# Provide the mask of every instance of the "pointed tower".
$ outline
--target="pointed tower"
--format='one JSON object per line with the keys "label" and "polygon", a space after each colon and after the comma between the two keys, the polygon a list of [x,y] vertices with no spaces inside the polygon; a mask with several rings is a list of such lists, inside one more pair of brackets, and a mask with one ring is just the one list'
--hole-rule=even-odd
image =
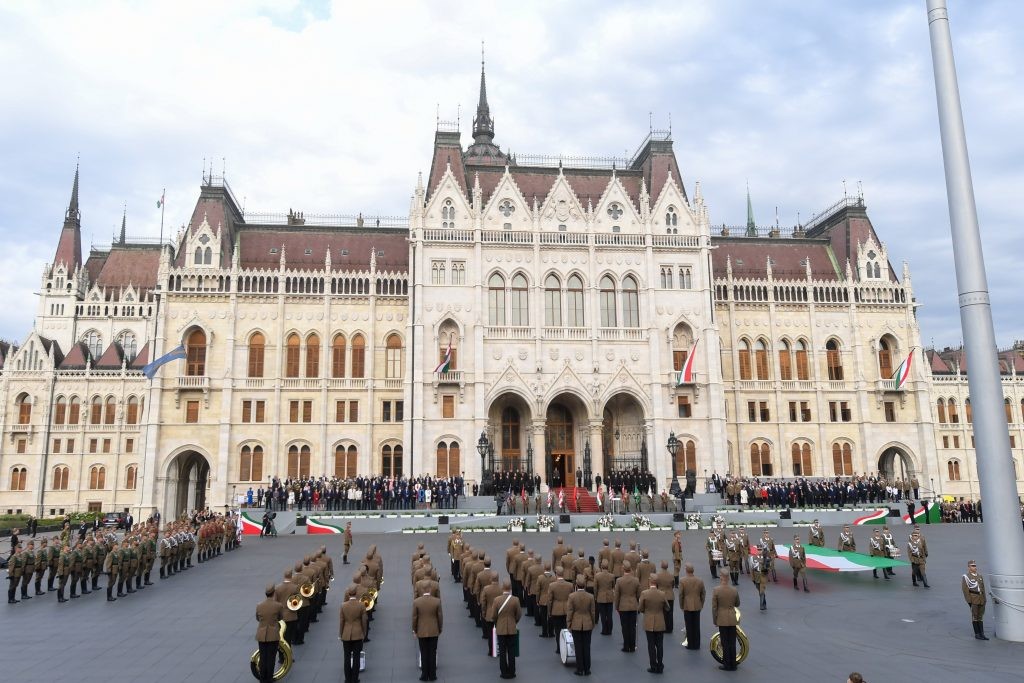
{"label": "pointed tower", "polygon": [[78,270],[82,263],[81,228],[79,202],[79,169],[77,163],[70,200],[54,259],[53,266],[64,264],[67,273],[71,274]]}
{"label": "pointed tower", "polygon": [[126,209],[125,209],[122,217],[122,221],[119,238],[118,244],[122,246],[126,245]]}
{"label": "pointed tower", "polygon": [[756,226],[753,213],[751,198],[748,184],[746,193],[747,209],[746,236],[750,237],[754,237],[757,235]]}
{"label": "pointed tower", "polygon": [[466,165],[473,164],[496,166],[502,166],[508,164],[508,158],[494,142],[494,121],[490,113],[486,87],[485,63],[482,48],[481,61],[481,73],[479,97],[476,114],[473,119],[473,133],[474,142],[466,151],[464,160]]}

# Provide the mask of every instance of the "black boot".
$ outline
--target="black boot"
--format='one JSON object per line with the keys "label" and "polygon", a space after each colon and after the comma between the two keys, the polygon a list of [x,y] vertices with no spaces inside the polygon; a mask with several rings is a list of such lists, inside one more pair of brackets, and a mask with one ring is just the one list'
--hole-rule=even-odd
{"label": "black boot", "polygon": [[925,588],[930,588],[930,585],[928,584],[926,575],[922,572],[920,572],[920,575],[922,583]]}
{"label": "black boot", "polygon": [[873,576],[876,580],[878,577],[877,572],[877,568],[876,568],[872,570],[873,572]]}
{"label": "black boot", "polygon": [[989,640],[989,638],[984,635],[983,622],[978,621],[974,621],[972,624],[974,628],[975,634],[975,638],[979,640]]}
{"label": "black boot", "polygon": [[136,589],[142,590],[142,579],[141,575],[137,575],[135,579],[135,583]]}
{"label": "black boot", "polygon": [[112,595],[112,590],[113,586],[112,583],[108,583],[106,590],[106,598],[108,602],[112,602],[117,600]]}
{"label": "black boot", "polygon": [[35,596],[39,596],[46,595],[44,594],[46,593],[41,590],[41,579],[35,582]]}
{"label": "black boot", "polygon": [[127,595],[124,591],[124,582],[123,578],[119,580],[118,585],[117,597],[124,597]]}
{"label": "black boot", "polygon": [[151,572],[147,571],[144,576],[144,586],[153,585],[153,584],[150,579],[150,573]]}
{"label": "black boot", "polygon": [[730,572],[731,580],[732,578],[732,583],[735,587],[739,585],[738,581],[739,573],[737,572]]}
{"label": "black boot", "polygon": [[794,590],[799,590],[797,578],[794,575],[793,582],[793,586]]}
{"label": "black boot", "polygon": [[165,579],[165,567],[161,565],[159,572],[159,577],[161,580]]}
{"label": "black boot", "polygon": [[807,583],[807,582],[805,575],[802,579],[803,589],[804,592],[810,592]]}
{"label": "black boot", "polygon": [[766,597],[764,593],[760,594],[760,610],[765,612],[766,608]]}
{"label": "black boot", "polygon": [[62,588],[58,588],[57,592],[58,594],[58,603],[62,603],[67,602],[67,600],[64,596],[64,592]]}

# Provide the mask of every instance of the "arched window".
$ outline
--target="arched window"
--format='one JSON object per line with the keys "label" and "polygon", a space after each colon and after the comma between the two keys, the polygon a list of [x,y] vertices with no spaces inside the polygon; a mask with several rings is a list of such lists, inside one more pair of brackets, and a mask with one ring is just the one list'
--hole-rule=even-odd
{"label": "arched window", "polygon": [[673,227],[677,226],[678,222],[678,216],[676,210],[674,206],[669,206],[666,211],[665,220],[667,227]]}
{"label": "arched window", "polygon": [[441,441],[437,444],[435,457],[436,461],[436,477],[443,478],[448,476],[448,465],[447,461],[448,457],[448,447],[446,441]]}
{"label": "arched window", "polygon": [[793,379],[792,372],[792,350],[788,341],[782,339],[778,353],[778,362],[780,379],[784,381],[788,381]]}
{"label": "arched window", "polygon": [[112,397],[108,397],[105,402],[104,413],[104,417],[103,421],[105,425],[112,425],[115,423],[116,411],[116,400]]}
{"label": "arched window", "polygon": [[129,425],[134,425],[139,423],[139,413],[140,403],[138,398],[134,396],[130,396],[127,401],[126,406],[125,423]]}
{"label": "arched window", "polygon": [[809,366],[807,346],[803,340],[799,340],[796,345],[795,357],[797,377],[798,380],[809,380]]}
{"label": "arched window", "polygon": [[194,265],[202,265],[203,261],[203,254],[202,247],[197,246],[194,253]]}
{"label": "arched window", "polygon": [[400,335],[393,333],[387,337],[385,344],[385,377],[395,379],[402,378],[402,341]]}
{"label": "arched window", "polygon": [[240,460],[240,473],[239,477],[240,481],[262,481],[263,455],[263,450],[262,446],[258,445],[251,447],[247,445],[241,449]]}
{"label": "arched window", "polygon": [[570,327],[583,327],[585,323],[584,292],[583,282],[581,277],[575,274],[570,276],[567,282],[567,325]]}
{"label": "arched window", "polygon": [[937,401],[937,407],[938,421],[941,425],[947,423],[946,407],[946,403],[944,398],[939,398]]}
{"label": "arched window", "polygon": [[488,287],[488,300],[489,324],[495,326],[501,326],[506,324],[505,305],[505,282],[503,277],[499,274],[495,273],[489,278]]}
{"label": "arched window", "polygon": [[85,334],[82,340],[85,343],[91,359],[94,361],[100,357],[103,351],[101,335],[96,330],[91,330]]}
{"label": "arched window", "polygon": [[68,490],[69,474],[69,469],[67,466],[60,465],[53,467],[52,482],[52,490]]}
{"label": "arched window", "polygon": [[26,393],[21,393],[16,400],[18,411],[18,425],[27,425],[31,423],[32,417],[32,398]]}
{"label": "arched window", "polygon": [[299,478],[308,478],[310,470],[310,448],[307,444],[300,447],[296,445],[289,446],[288,457],[288,477],[292,479]]}
{"label": "arched window", "polygon": [[89,490],[99,490],[105,488],[105,467],[97,465],[93,465],[90,469]]}
{"label": "arched window", "polygon": [[950,481],[960,481],[961,479],[960,463],[957,459],[952,459],[947,462],[947,479]]}
{"label": "arched window", "polygon": [[351,377],[356,378],[365,378],[365,339],[361,334],[357,334],[352,337],[351,348],[352,346],[351,371]]}
{"label": "arched window", "polygon": [[332,344],[332,377],[337,378],[341,378],[345,376],[346,359],[346,340],[343,334],[339,334],[334,337]]}
{"label": "arched window", "polygon": [[386,477],[402,477],[402,462],[403,450],[401,445],[397,445],[393,447],[389,445],[383,445],[381,452],[382,475]]}
{"label": "arched window", "polygon": [[799,444],[794,442],[791,449],[793,474],[794,476],[807,477],[813,476],[813,469],[811,447],[808,443]]}
{"label": "arched window", "polygon": [[544,322],[545,326],[554,327],[562,327],[562,302],[561,283],[556,275],[550,273],[545,280],[544,305],[545,317]]}
{"label": "arched window", "polygon": [[130,362],[134,360],[137,354],[137,340],[136,336],[133,332],[125,331],[120,334],[117,340],[123,351],[127,361]]}
{"label": "arched window", "polygon": [[1009,398],[1004,398],[1004,408],[1006,419],[1008,424],[1013,424],[1013,417],[1012,406],[1011,402]]}
{"label": "arched window", "polygon": [[299,378],[301,354],[301,343],[298,334],[292,333],[286,338],[285,378]]}
{"label": "arched window", "polygon": [[514,276],[511,283],[511,325],[518,326],[525,326],[529,325],[529,305],[528,282],[525,276],[521,273]]}
{"label": "arched window", "polygon": [[[972,424],[973,420],[973,415],[972,411],[971,402],[969,398],[967,398],[964,405],[965,409],[965,417],[968,424]],[[1024,400],[1022,400],[1022,410],[1024,410]]]}
{"label": "arched window", "polygon": [[79,424],[81,412],[81,400],[77,397],[72,397],[69,404],[67,424],[72,425]]}
{"label": "arched window", "polygon": [[694,440],[687,440],[685,444],[681,442],[676,453],[676,470],[679,475],[683,476],[689,471],[696,473],[696,448]]}
{"label": "arched window", "polygon": [[600,281],[600,305],[601,327],[616,327],[617,325],[615,286],[614,280],[608,275],[604,275]]}
{"label": "arched window", "polygon": [[501,424],[501,449],[500,456],[502,460],[502,471],[508,471],[513,469],[521,455],[521,429],[520,414],[516,408],[509,406],[502,411]]}
{"label": "arched window", "polygon": [[189,376],[200,376],[205,375],[205,366],[207,347],[207,339],[205,333],[202,329],[194,329],[187,339],[186,346],[186,374]]}
{"label": "arched window", "polygon": [[320,346],[318,334],[313,333],[307,337],[306,342],[305,377],[310,378],[315,378],[319,376]]}
{"label": "arched window", "polygon": [[455,228],[455,208],[451,199],[446,199],[443,204],[441,214],[442,212],[442,228]]}
{"label": "arched window", "polygon": [[460,451],[459,444],[453,441],[449,444],[443,441],[438,443],[436,451],[436,467],[437,477],[442,478],[454,477],[459,475],[461,466],[460,459]]}
{"label": "arched window", "polygon": [[841,351],[838,342],[834,339],[829,339],[826,343],[826,356],[828,375],[829,380],[839,381],[844,379]]}
{"label": "arched window", "polygon": [[852,457],[852,446],[848,443],[841,443],[835,442],[832,447],[834,472],[835,476],[852,476],[853,472]]}
{"label": "arched window", "polygon": [[740,340],[740,345],[738,353],[739,369],[739,380],[749,380],[752,378],[751,357],[751,347],[749,341],[745,340]]}
{"label": "arched window", "polygon": [[772,468],[770,446],[766,443],[753,443],[750,448],[751,468],[753,476],[772,476]]}
{"label": "arched window", "polygon": [[959,415],[958,415],[956,399],[951,397],[948,402],[948,415],[949,423],[954,424],[959,424]]}
{"label": "arched window", "polygon": [[212,250],[210,247],[206,247],[204,251],[203,257],[203,261],[204,265],[212,265]]}
{"label": "arched window", "polygon": [[62,396],[57,398],[54,408],[54,425],[61,425],[65,424],[67,416],[67,400]]}
{"label": "arched window", "polygon": [[758,339],[755,343],[755,367],[758,380],[769,380],[768,348],[763,339]]}
{"label": "arched window", "polygon": [[889,379],[893,376],[892,355],[892,346],[890,342],[887,338],[883,337],[879,343],[878,358],[880,378],[885,379]]}
{"label": "arched window", "polygon": [[23,467],[15,467],[11,470],[9,490],[14,491],[22,491],[26,490],[27,480],[27,468]]}
{"label": "arched window", "polygon": [[248,347],[248,367],[247,376],[251,378],[262,378],[264,374],[265,338],[261,332],[255,332],[250,336]]}
{"label": "arched window", "polygon": [[356,447],[353,445],[346,446],[342,445],[337,445],[335,451],[334,460],[334,476],[339,479],[344,479],[353,478],[358,475],[356,470],[358,457]]}
{"label": "arched window", "polygon": [[126,467],[125,474],[125,481],[124,488],[128,490],[135,490],[137,486],[137,465],[131,464]]}
{"label": "arched window", "polygon": [[95,425],[101,424],[102,420],[102,401],[99,396],[94,396],[91,401],[90,408],[90,424]]}
{"label": "arched window", "polygon": [[673,362],[673,370],[678,373],[683,369],[692,347],[692,332],[690,327],[683,323],[679,323],[675,328],[673,332],[672,352]]}
{"label": "arched window", "polygon": [[622,291],[623,327],[635,328],[640,326],[639,315],[639,302],[638,287],[636,279],[631,276],[628,276],[623,279],[622,286]]}
{"label": "arched window", "polygon": [[458,369],[458,348],[459,342],[458,329],[453,322],[447,321],[441,325],[439,333],[439,344],[438,367],[442,366],[448,356],[450,348],[450,356],[447,369],[448,372]]}

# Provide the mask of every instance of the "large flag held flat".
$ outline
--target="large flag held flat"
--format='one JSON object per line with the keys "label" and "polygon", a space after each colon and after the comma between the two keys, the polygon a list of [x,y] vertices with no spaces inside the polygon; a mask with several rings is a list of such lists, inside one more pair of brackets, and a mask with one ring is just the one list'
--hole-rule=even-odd
{"label": "large flag held flat", "polygon": [[[886,567],[900,567],[909,566],[907,562],[886,557],[878,557],[852,552],[842,552],[822,547],[804,545],[807,569],[813,569],[836,572],[866,571]],[[783,544],[775,544],[779,560],[788,560],[790,546]],[[757,554],[757,547],[752,545],[750,549],[752,554]]]}
{"label": "large flag held flat", "polygon": [[909,378],[912,365],[912,360],[914,349],[911,349],[907,356],[890,378],[896,380],[896,389],[901,389],[902,387]]}
{"label": "large flag held flat", "polygon": [[186,358],[186,352],[183,346],[179,345],[178,347],[161,357],[144,366],[143,373],[148,379],[152,380],[160,367],[174,360]]}
{"label": "large flag held flat", "polygon": [[694,380],[693,366],[694,364],[695,352],[699,339],[696,339],[690,349],[683,367],[678,371],[676,381],[678,386],[685,384],[691,384]]}
{"label": "large flag held flat", "polygon": [[452,354],[451,340],[449,340],[449,344],[444,357],[434,371],[436,373],[445,373],[450,370]]}

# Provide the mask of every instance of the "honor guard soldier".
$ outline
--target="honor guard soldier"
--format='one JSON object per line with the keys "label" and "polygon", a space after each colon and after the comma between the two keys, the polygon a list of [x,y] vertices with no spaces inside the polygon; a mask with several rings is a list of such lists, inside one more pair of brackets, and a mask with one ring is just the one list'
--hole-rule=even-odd
{"label": "honor guard soldier", "polygon": [[709,568],[713,578],[718,579],[718,569],[722,552],[719,547],[718,538],[714,529],[710,529],[706,545],[709,564]]}
{"label": "honor guard soldier", "polygon": [[105,559],[108,552],[107,541],[100,536],[95,536],[96,541],[94,551],[95,556],[94,561],[94,570],[92,574],[92,591],[99,591],[99,575],[104,572]]}
{"label": "honor guard soldier", "polygon": [[688,562],[685,566],[685,576],[680,582],[680,591],[679,602],[683,615],[686,638],[685,647],[689,650],[700,650],[700,616],[706,597],[706,589],[703,580],[695,576],[693,565]]}
{"label": "honor guard soldier", "polygon": [[844,525],[842,532],[840,533],[837,550],[840,552],[856,552],[856,543],[849,525]]}
{"label": "honor guard soldier", "polygon": [[568,599],[573,590],[573,586],[565,580],[563,570],[560,566],[555,569],[555,580],[550,584],[551,603],[549,611],[549,618],[550,624],[549,631],[556,640],[556,653],[560,653],[560,631],[568,627],[566,617]]}
{"label": "honor guard soldier", "polygon": [[28,593],[28,586],[35,572],[35,554],[34,542],[30,540],[27,545],[27,548],[21,552],[22,571],[21,578],[21,600],[27,600],[32,598]]}
{"label": "honor guard soldier", "polygon": [[[886,557],[895,558],[898,554],[898,548],[895,543],[893,535],[887,525],[883,525],[881,534],[883,541],[883,547]],[[889,576],[895,576],[895,571],[890,567],[888,567],[883,570]]]}
{"label": "honor guard soldier", "polygon": [[609,571],[609,560],[601,560],[600,570],[595,576],[595,589],[596,607],[601,623],[601,635],[612,635],[612,613],[613,609],[615,576]]}
{"label": "honor guard soldier", "polygon": [[[869,540],[869,551],[871,557],[887,557],[884,545],[884,540],[881,534],[881,530],[876,528]],[[889,580],[889,569],[883,566],[883,575],[886,580]],[[874,578],[878,579],[877,568],[872,568]]]}
{"label": "honor guard soldier", "polygon": [[541,638],[551,637],[549,630],[550,623],[549,618],[549,612],[551,601],[550,585],[554,580],[554,576],[549,562],[545,560],[543,564],[543,570],[538,576],[536,580],[534,589],[536,605],[535,623],[541,627]]}
{"label": "honor guard soldier", "polygon": [[737,670],[736,657],[736,630],[737,624],[736,609],[740,604],[739,594],[735,587],[729,585],[729,577],[723,574],[719,585],[714,589],[712,599],[712,610],[713,624],[718,627],[722,649],[722,664],[719,668],[728,671]]}
{"label": "honor guard soldier", "polygon": [[64,593],[71,571],[72,560],[70,547],[65,543],[62,547],[58,559],[58,567],[57,572],[59,580],[58,589],[58,603],[64,603],[68,599],[64,597]]}
{"label": "honor guard soldier", "polygon": [[821,528],[819,520],[815,519],[809,531],[809,538],[808,545],[822,547],[825,545],[825,538],[823,529]]}
{"label": "honor guard soldier", "polygon": [[[58,568],[60,552],[60,544],[55,540],[48,548],[48,561],[49,571],[47,579],[47,592],[55,590],[54,583],[58,575]],[[44,539],[44,543],[47,541]]]}
{"label": "honor guard soldier", "polygon": [[43,576],[50,563],[50,553],[47,539],[43,538],[40,542],[40,548],[37,550],[35,560],[35,576],[34,587],[36,596],[46,595],[42,588],[42,582]]}
{"label": "honor guard soldier", "polygon": [[636,627],[637,611],[639,607],[640,588],[638,579],[632,574],[630,561],[626,560],[623,565],[624,574],[616,583],[614,589],[614,605],[620,616],[620,625],[623,635],[623,652],[631,653],[636,651]]}
{"label": "honor guard soldier", "polygon": [[918,531],[913,531],[907,545],[908,555],[912,565],[912,582],[914,587],[918,587],[918,580],[922,583],[925,588],[930,588],[925,571],[926,567],[927,550],[922,542],[920,535]]}
{"label": "honor guard soldier", "polygon": [[77,541],[73,549],[70,554],[71,569],[70,576],[71,590],[70,599],[76,599],[79,597],[77,593],[77,587],[82,573],[83,559],[81,549],[81,541]]}
{"label": "honor guard soldier", "polygon": [[794,541],[789,553],[789,559],[791,568],[793,572],[793,586],[794,590],[799,590],[798,583],[798,579],[802,579],[804,593],[809,591],[806,578],[806,550],[801,544],[799,536],[794,536]]}
{"label": "honor guard soldier", "polygon": [[673,540],[671,550],[673,561],[673,587],[678,589],[679,583],[679,579],[683,561],[683,555],[681,537],[681,531],[675,531],[673,535]]}
{"label": "honor guard soldier", "polygon": [[725,541],[724,554],[727,562],[732,583],[735,587],[739,585],[738,580],[741,561],[741,548],[735,532],[731,532]]}
{"label": "honor guard soldier", "polygon": [[778,582],[775,566],[775,561],[778,557],[777,549],[774,540],[767,530],[764,530],[759,546],[759,551],[762,561],[762,571],[766,576],[770,574],[773,582]]}
{"label": "honor guard soldier", "polygon": [[594,596],[586,591],[586,577],[578,574],[576,584],[576,590],[568,597],[566,619],[568,628],[572,633],[575,656],[576,669],[575,673],[579,676],[590,675],[591,671],[591,642],[592,634],[596,621],[596,605]]}
{"label": "honor guard soldier", "polygon": [[130,540],[126,539],[122,542],[119,557],[119,564],[117,570],[117,597],[126,597],[125,588],[125,582],[127,581],[130,570]]}
{"label": "honor guard soldier", "polygon": [[497,636],[500,672],[503,679],[512,679],[516,677],[515,664],[515,656],[513,649],[515,638],[518,632],[518,623],[521,617],[522,613],[518,599],[512,595],[510,582],[506,580],[502,584],[503,594],[493,600],[487,619],[495,624],[495,632]]}
{"label": "honor guard soldier", "polygon": [[21,581],[24,565],[20,554],[19,545],[15,545],[8,560],[7,573],[7,577],[9,582],[8,593],[8,604],[16,604],[21,601],[16,599],[16,595],[18,587]]}
{"label": "honor guard soldier", "polygon": [[983,640],[988,640],[984,633],[983,620],[987,598],[984,578],[978,572],[975,560],[969,560],[967,570],[962,579],[962,592],[965,599],[970,608],[972,624],[976,639]]}
{"label": "honor guard soldier", "polygon": [[750,540],[747,531],[745,527],[741,527],[737,534],[737,538],[740,545],[741,558],[740,571],[746,573],[750,573]]}
{"label": "honor guard soldier", "polygon": [[751,578],[758,591],[761,611],[766,610],[766,597],[767,575],[763,570],[763,560],[760,555],[756,555],[751,558]]}
{"label": "honor guard soldier", "polygon": [[120,566],[120,559],[121,553],[119,544],[115,543],[110,552],[105,556],[103,570],[107,577],[106,597],[109,603],[117,600],[112,594],[113,587],[117,581],[117,577]]}
{"label": "honor guard soldier", "polygon": [[95,568],[95,555],[93,542],[89,537],[86,541],[81,552],[82,558],[82,569],[80,575],[80,591],[82,595],[87,595],[91,593],[89,586],[90,577]]}
{"label": "honor guard soldier", "polygon": [[344,534],[344,545],[343,564],[349,564],[348,555],[352,545],[353,540],[352,529],[352,522],[347,522]]}

